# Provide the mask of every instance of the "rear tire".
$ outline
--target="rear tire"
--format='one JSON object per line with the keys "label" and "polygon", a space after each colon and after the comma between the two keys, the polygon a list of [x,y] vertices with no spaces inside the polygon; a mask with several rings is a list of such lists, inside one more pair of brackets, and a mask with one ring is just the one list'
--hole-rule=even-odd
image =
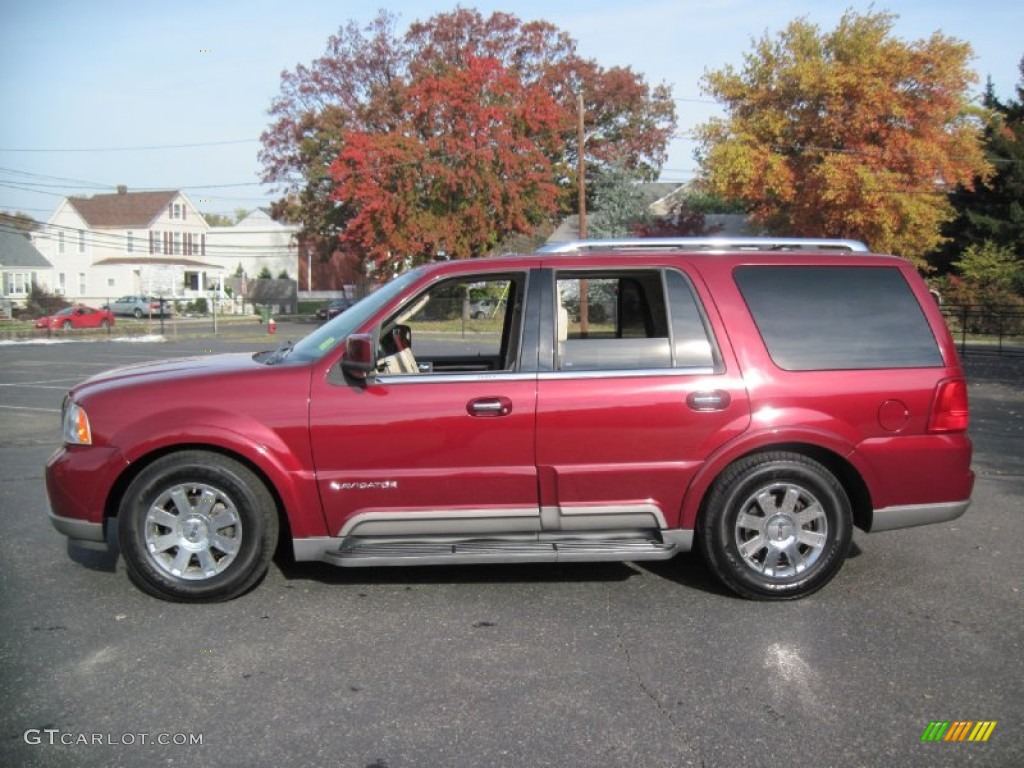
{"label": "rear tire", "polygon": [[742,597],[764,600],[780,600],[804,597],[820,589],[834,577],[842,565],[852,541],[852,514],[849,499],[835,476],[822,464],[801,454],[774,452],[751,456],[733,463],[715,482],[708,497],[698,537],[700,548],[710,568],[723,583]]}
{"label": "rear tire", "polygon": [[210,602],[229,600],[249,590],[266,573],[278,539],[277,507],[265,485],[252,471],[234,459],[206,451],[182,451],[159,458],[141,472],[129,486],[121,502],[118,523],[120,544],[131,580],[144,591],[158,598],[177,601]]}

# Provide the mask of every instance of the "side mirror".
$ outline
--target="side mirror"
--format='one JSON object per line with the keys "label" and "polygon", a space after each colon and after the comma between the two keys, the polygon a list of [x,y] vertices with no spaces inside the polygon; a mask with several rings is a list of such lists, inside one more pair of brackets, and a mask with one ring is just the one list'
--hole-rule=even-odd
{"label": "side mirror", "polygon": [[343,371],[350,377],[359,381],[366,382],[376,371],[376,361],[374,349],[373,337],[369,334],[352,334],[346,339],[345,353],[341,363]]}

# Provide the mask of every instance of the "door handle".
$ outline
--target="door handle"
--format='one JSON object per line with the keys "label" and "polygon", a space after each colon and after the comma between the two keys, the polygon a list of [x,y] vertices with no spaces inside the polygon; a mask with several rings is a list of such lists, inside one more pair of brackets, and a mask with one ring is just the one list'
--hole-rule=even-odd
{"label": "door handle", "polygon": [[489,398],[480,398],[469,401],[467,405],[467,411],[471,416],[488,417],[504,416],[509,415],[512,411],[512,404],[511,400],[505,397],[491,397]]}
{"label": "door handle", "polygon": [[724,410],[728,407],[731,401],[731,397],[728,392],[721,390],[713,390],[709,391],[703,391],[691,392],[686,399],[687,404],[692,410],[703,412],[719,411]]}

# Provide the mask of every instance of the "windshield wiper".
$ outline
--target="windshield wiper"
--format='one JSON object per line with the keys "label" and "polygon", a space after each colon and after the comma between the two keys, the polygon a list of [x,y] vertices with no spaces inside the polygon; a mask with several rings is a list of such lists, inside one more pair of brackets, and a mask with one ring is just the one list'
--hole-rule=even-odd
{"label": "windshield wiper", "polygon": [[290,340],[287,340],[277,347],[263,362],[267,365],[273,365],[282,362],[294,348],[294,342]]}

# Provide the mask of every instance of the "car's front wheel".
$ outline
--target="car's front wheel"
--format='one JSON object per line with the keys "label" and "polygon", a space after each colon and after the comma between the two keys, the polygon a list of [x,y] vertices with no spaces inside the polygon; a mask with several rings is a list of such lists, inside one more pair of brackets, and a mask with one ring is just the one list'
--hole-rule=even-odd
{"label": "car's front wheel", "polygon": [[800,598],[817,591],[835,576],[847,555],[852,539],[852,514],[849,500],[841,484],[824,465],[804,455],[786,452],[774,452],[750,456],[734,463],[717,479],[709,495],[700,527],[698,542],[711,569],[724,584],[745,598],[773,600]]}
{"label": "car's front wheel", "polygon": [[184,451],[164,456],[145,468],[128,487],[120,505],[118,527],[120,544],[130,577],[144,591],[162,599],[206,602],[228,600],[246,592],[265,574],[277,543],[278,521],[275,503],[261,479],[239,462],[219,454],[202,451]]}
{"label": "car's front wheel", "polygon": [[141,309],[137,307],[133,310],[133,314],[136,319],[140,319],[143,317],[143,313]]}

